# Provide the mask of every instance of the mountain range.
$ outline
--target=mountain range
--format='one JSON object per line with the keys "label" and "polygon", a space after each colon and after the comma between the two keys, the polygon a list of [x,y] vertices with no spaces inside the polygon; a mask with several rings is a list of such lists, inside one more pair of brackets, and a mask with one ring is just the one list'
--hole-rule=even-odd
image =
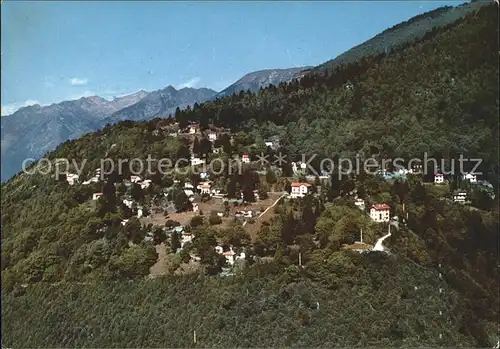
{"label": "mountain range", "polygon": [[22,108],[13,114],[2,117],[1,130],[1,180],[5,181],[22,169],[22,164],[25,159],[38,159],[64,141],[76,138],[86,133],[95,131],[108,124],[112,124],[124,120],[147,120],[161,116],[167,117],[175,112],[176,107],[180,108],[236,93],[242,90],[254,92],[258,92],[260,88],[290,80],[299,72],[310,67],[286,69],[264,70],[248,74],[219,93],[207,88],[184,88],[177,90],[170,85],[163,89],[151,92],[141,91],[109,101],[99,96],[83,97],[77,100],[67,101],[47,106],[34,105]]}

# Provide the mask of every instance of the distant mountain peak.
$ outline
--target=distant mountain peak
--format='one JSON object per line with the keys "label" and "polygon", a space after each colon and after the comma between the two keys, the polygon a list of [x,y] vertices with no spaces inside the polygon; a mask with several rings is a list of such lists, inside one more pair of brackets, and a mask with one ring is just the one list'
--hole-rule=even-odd
{"label": "distant mountain peak", "polygon": [[277,69],[266,69],[252,72],[245,75],[237,81],[219,93],[216,97],[221,97],[228,96],[241,91],[245,91],[249,90],[255,93],[259,91],[259,90],[272,84],[276,85],[283,82],[287,82],[293,79],[297,74],[312,67],[307,66],[305,67],[296,67],[284,69],[281,68]]}

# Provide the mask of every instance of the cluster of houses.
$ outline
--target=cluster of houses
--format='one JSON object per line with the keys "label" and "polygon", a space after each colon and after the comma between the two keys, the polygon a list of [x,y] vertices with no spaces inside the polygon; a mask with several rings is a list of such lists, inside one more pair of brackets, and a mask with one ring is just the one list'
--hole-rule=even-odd
{"label": "cluster of houses", "polygon": [[[177,227],[172,227],[168,228],[164,227],[163,230],[165,233],[167,237],[171,237],[172,233],[176,233],[179,237],[181,247],[180,248],[177,252],[178,252],[184,248],[186,244],[192,242],[193,238],[194,238],[194,234],[191,233],[186,231],[184,226],[175,226]],[[149,231],[144,239],[146,241],[153,241],[153,233]]]}
{"label": "cluster of houses", "polygon": [[[178,235],[180,239],[180,248],[175,252],[180,252],[185,247],[187,243],[191,243],[195,236],[192,232],[187,232],[184,226],[178,226],[174,227],[164,228],[163,229],[167,237],[170,237],[174,233]],[[223,247],[219,245],[215,247],[215,251],[219,254],[224,256],[228,265],[232,266],[239,260],[245,260],[246,254],[242,252],[238,254],[234,251],[232,246],[229,246],[229,249],[225,251]],[[148,242],[153,241],[153,232],[148,232],[144,240]],[[194,260],[199,259],[195,256],[191,256]]]}
{"label": "cluster of houses", "polygon": [[201,195],[206,195],[223,198],[226,194],[221,194],[221,190],[213,187],[213,183],[209,180],[198,183],[195,190],[193,183],[186,182],[184,185],[184,192],[191,202],[195,201],[194,200],[194,196],[197,192]]}
{"label": "cluster of houses", "polygon": [[215,249],[217,253],[224,256],[226,260],[226,261],[230,266],[234,265],[236,261],[241,260],[245,260],[246,256],[244,252],[239,253],[241,254],[236,254],[236,252],[234,251],[232,246],[229,247],[229,250],[225,251],[224,250],[222,246],[216,246]]}

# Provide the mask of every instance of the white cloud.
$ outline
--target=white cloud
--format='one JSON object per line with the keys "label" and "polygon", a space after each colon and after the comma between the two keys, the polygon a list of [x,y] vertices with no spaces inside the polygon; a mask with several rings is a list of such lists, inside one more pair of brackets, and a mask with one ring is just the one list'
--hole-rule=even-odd
{"label": "white cloud", "polygon": [[84,78],[82,79],[74,77],[76,78],[70,78],[70,84],[75,86],[79,86],[86,85],[88,81],[88,79]]}
{"label": "white cloud", "polygon": [[199,83],[200,79],[199,77],[195,77],[175,87],[178,89],[186,88],[190,88],[194,87]]}
{"label": "white cloud", "polygon": [[39,104],[41,103],[35,100],[27,100],[23,102],[21,102],[13,103],[1,106],[1,116],[4,116],[12,114],[22,107],[26,107],[32,105]]}

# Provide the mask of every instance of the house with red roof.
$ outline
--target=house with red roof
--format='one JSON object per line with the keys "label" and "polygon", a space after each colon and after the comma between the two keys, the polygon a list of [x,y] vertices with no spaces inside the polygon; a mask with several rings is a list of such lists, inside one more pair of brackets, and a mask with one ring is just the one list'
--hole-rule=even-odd
{"label": "house with red roof", "polygon": [[309,192],[309,189],[312,185],[308,183],[296,182],[295,183],[291,183],[291,190],[290,197],[294,198],[303,197]]}
{"label": "house with red roof", "polygon": [[375,204],[371,206],[370,211],[370,218],[376,222],[389,222],[390,218],[390,207],[386,204]]}
{"label": "house with red roof", "polygon": [[209,182],[201,182],[197,187],[201,194],[210,194],[211,192],[211,183]]}
{"label": "house with red roof", "polygon": [[249,155],[247,154],[243,154],[242,157],[242,162],[245,163],[249,163],[250,161]]}

